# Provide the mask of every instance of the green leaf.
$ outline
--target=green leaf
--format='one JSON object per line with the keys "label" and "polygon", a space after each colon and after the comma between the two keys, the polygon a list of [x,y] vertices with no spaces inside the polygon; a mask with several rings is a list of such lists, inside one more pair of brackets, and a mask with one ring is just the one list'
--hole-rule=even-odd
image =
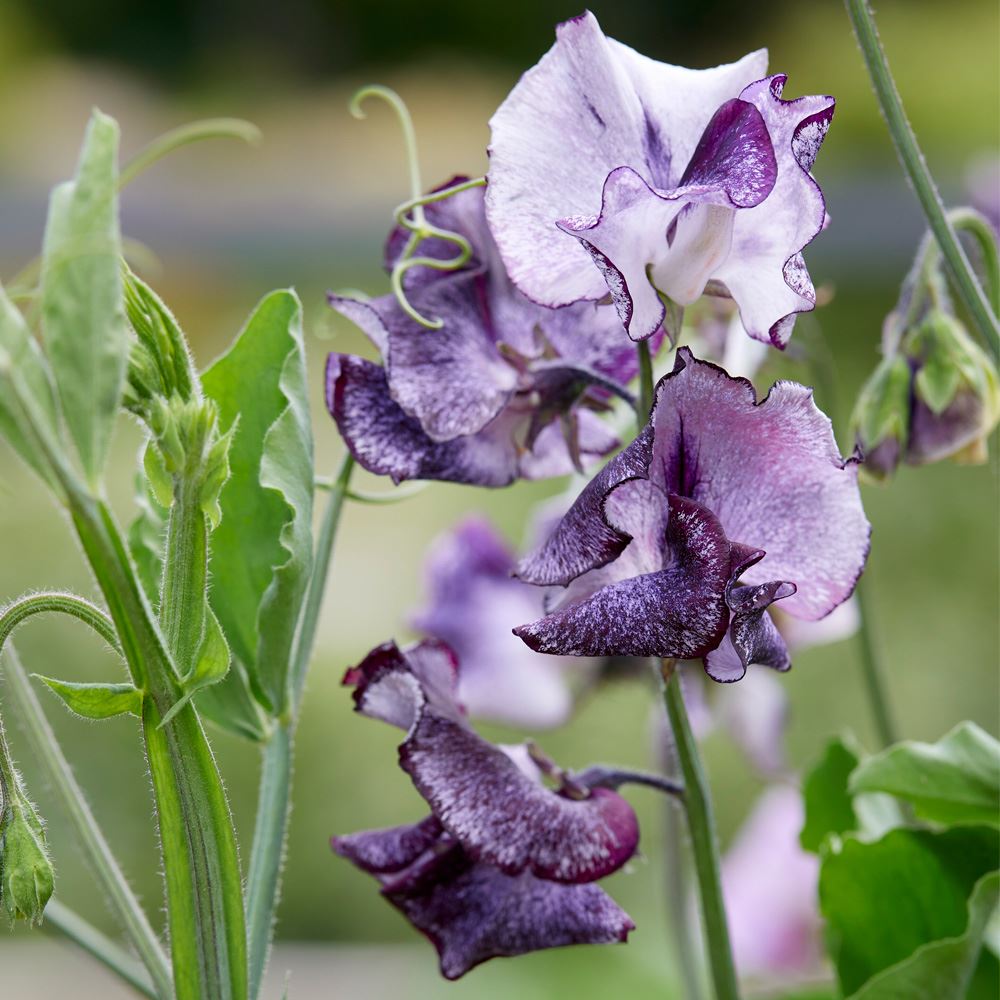
{"label": "green leaf", "polygon": [[278,291],[264,298],[235,343],[203,376],[203,391],[219,405],[221,427],[230,427],[239,420],[229,454],[231,474],[219,497],[222,519],[212,538],[211,574],[214,582],[210,599],[236,658],[244,665],[258,700],[277,716],[287,705],[292,644],[311,568],[312,540],[313,448],[307,400],[300,303],[292,291]]}
{"label": "green leaf", "polygon": [[95,110],[88,127],[75,179],[59,186],[52,192],[44,242],[42,270],[42,310],[44,338],[68,429],[89,479],[95,484],[102,473],[121,399],[128,352],[120,264],[121,255],[117,195],[118,126],[112,119]]}
{"label": "green leaf", "polygon": [[114,683],[110,684],[65,682],[37,674],[32,675],[48,686],[64,703],[75,714],[88,719],[101,720],[124,714],[132,714],[141,718],[143,694],[129,683]]}
{"label": "green leaf", "polygon": [[13,395],[15,391],[32,400],[36,411],[53,441],[59,441],[57,407],[49,368],[43,355],[20,313],[0,286],[0,432],[19,456],[51,486],[54,482],[47,465],[32,442],[32,437]]}
{"label": "green leaf", "polygon": [[859,825],[852,798],[848,791],[848,781],[859,760],[858,754],[838,738],[828,744],[821,759],[806,776],[803,787],[803,794],[805,809],[805,822],[799,838],[802,848],[817,854],[830,834],[842,834],[859,829]]}
{"label": "green leaf", "polygon": [[209,607],[205,620],[205,629],[197,659],[191,673],[180,681],[184,694],[164,715],[160,723],[161,727],[166,726],[197,692],[223,680],[230,668],[230,651],[221,627],[216,616]]}
{"label": "green leaf", "polygon": [[[967,826],[940,831],[895,829],[876,842],[864,843],[853,838],[832,842],[821,867],[819,893],[822,913],[827,923],[830,950],[844,994],[852,995],[876,975],[907,960],[924,947],[963,936],[970,930],[969,901],[980,878],[996,870],[1000,836],[995,828]],[[943,982],[953,959],[944,954],[938,972]],[[906,992],[872,994],[881,997],[910,997]]]}
{"label": "green leaf", "polygon": [[971,822],[1000,823],[1000,744],[974,723],[963,722],[935,744],[904,742],[870,758],[860,765],[853,775],[850,783],[852,792],[887,792],[911,802],[917,814],[924,819],[944,823]]}
{"label": "green leaf", "polygon": [[195,697],[195,704],[200,715],[221,729],[254,742],[262,742],[268,738],[269,732],[259,704],[252,694],[250,683],[243,665],[234,657],[227,675],[219,682],[200,690]]}
{"label": "green leaf", "polygon": [[967,921],[964,931],[955,936],[924,945],[916,950],[909,958],[872,977],[850,1000],[964,1000],[978,994],[985,1000],[995,1000],[997,994],[994,982],[996,961],[989,963],[989,958],[982,964],[981,981],[973,993],[971,986],[981,952],[984,929],[1000,898],[1000,873],[993,872],[984,876],[977,882],[969,899]]}

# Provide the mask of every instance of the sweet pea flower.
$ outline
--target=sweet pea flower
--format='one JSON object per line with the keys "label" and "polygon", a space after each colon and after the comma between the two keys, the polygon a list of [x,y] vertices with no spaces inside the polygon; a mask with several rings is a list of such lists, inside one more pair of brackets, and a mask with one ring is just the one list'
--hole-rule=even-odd
{"label": "sweet pea flower", "polygon": [[815,293],[800,252],[826,225],[825,200],[809,172],[833,116],[834,100],[821,95],[783,101],[784,75],[766,77],[767,51],[754,52],[733,64],[695,71],[657,62],[604,35],[594,15],[588,12],[557,27],[557,43],[519,82],[492,118],[486,213],[513,282],[532,300],[552,307],[611,295],[632,339],[650,337],[666,315],[659,291],[683,306],[700,297],[709,280],[726,289],[739,306],[743,325],[751,337],[783,347],[790,335],[795,315],[815,307]]}
{"label": "sweet pea flower", "polygon": [[[344,678],[354,688],[355,710],[405,730],[398,760],[430,807],[432,814],[415,824],[333,838],[333,850],[379,880],[382,894],[436,945],[443,975],[453,980],[485,960],[569,944],[622,942],[635,925],[595,882],[623,866],[637,849],[639,830],[633,809],[613,788],[628,780],[658,781],[594,766],[574,776],[561,771],[527,746],[495,746],[470,729],[455,689],[458,664],[451,650],[441,643],[425,641],[403,652],[392,642],[376,648]],[[555,789],[542,784],[543,775],[559,781]]]}
{"label": "sweet pea flower", "polygon": [[706,671],[716,681],[740,680],[751,663],[786,671],[790,665],[787,647],[767,610],[777,600],[790,616],[811,621],[823,618],[850,597],[867,557],[870,528],[861,505],[855,459],[841,459],[830,422],[813,403],[811,390],[794,382],[778,382],[760,403],[751,384],[679,350],[673,372],[659,381],[650,420],[634,442],[612,459],[585,488],[548,540],[518,566],[519,577],[533,584],[568,588],[547,616],[514,630],[534,650],[562,655],[622,655],[704,660]]}
{"label": "sweet pea flower", "polygon": [[798,839],[804,820],[801,796],[793,786],[773,785],[763,793],[721,862],[721,876],[735,963],[741,975],[756,978],[801,976],[819,971],[820,966],[820,918],[817,905],[819,858],[803,850]]}
{"label": "sweet pea flower", "polygon": [[[383,366],[351,355],[330,354],[326,383],[327,405],[353,455],[368,471],[391,476],[395,482],[411,479],[435,479],[491,487],[505,486],[518,477],[533,479],[567,474],[590,458],[606,455],[619,441],[598,417],[612,393],[628,397],[622,386],[635,376],[638,362],[629,343],[613,335],[619,324],[613,307],[586,302],[555,311],[530,302],[512,286],[485,223],[482,188],[472,188],[425,207],[428,222],[466,238],[474,251],[468,266],[450,273],[416,266],[406,272],[404,288],[411,303],[421,314],[443,321],[441,329],[428,329],[409,316],[393,294],[366,302],[331,294],[331,306],[360,327],[382,355]],[[436,237],[421,244],[421,255],[432,260],[455,256],[456,246]],[[400,228],[389,235],[385,261],[390,269],[406,242]]]}
{"label": "sweet pea flower", "polygon": [[511,633],[511,624],[543,613],[544,592],[513,577],[517,558],[485,516],[470,516],[433,543],[426,562],[428,599],[425,607],[411,617],[411,623],[420,633],[443,640],[455,651],[460,665],[457,681],[457,697],[473,717],[531,729],[553,728],[567,721],[574,705],[569,673],[587,674],[586,666],[577,659],[544,656],[532,651]]}

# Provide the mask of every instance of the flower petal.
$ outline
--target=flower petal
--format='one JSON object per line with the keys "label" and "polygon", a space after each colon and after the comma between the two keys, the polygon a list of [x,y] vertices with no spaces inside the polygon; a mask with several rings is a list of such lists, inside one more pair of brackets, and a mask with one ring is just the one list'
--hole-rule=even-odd
{"label": "flower petal", "polygon": [[[591,656],[614,655],[690,658],[701,656],[720,643],[730,619],[724,592],[730,575],[731,546],[715,516],[696,503],[677,496],[669,496],[670,516],[666,531],[671,562],[664,569],[624,579],[601,587],[590,596],[561,607],[545,618],[514,630],[530,647],[541,652]],[[577,585],[586,586],[586,578],[581,578]]]}
{"label": "flower petal", "polygon": [[436,879],[411,892],[385,892],[386,898],[432,941],[439,954],[441,971],[447,979],[455,980],[477,965],[492,958],[514,956],[548,948],[570,945],[624,942],[634,925],[626,913],[599,887],[592,884],[570,885],[541,880],[525,873],[513,877],[460,855],[449,857]]}
{"label": "flower petal", "polygon": [[789,719],[789,701],[783,684],[770,672],[762,669],[751,669],[738,685],[718,687],[716,695],[721,719],[732,738],[759,772],[770,779],[782,776],[788,769],[784,747],[785,735]]}
{"label": "flower petal", "polygon": [[365,831],[332,838],[331,845],[337,854],[348,859],[359,868],[368,873],[378,875],[398,873],[413,864],[423,854],[438,842],[442,833],[441,824],[432,816],[427,816],[422,822],[383,829]]}
{"label": "flower petal", "polygon": [[716,514],[728,537],[766,552],[765,558],[744,572],[744,583],[757,585],[777,579],[795,583],[798,592],[782,601],[782,609],[795,616],[812,620],[822,617],[850,596],[867,556],[870,528],[861,505],[855,461],[841,458],[829,419],[815,406],[810,389],[792,382],[778,382],[760,403],[749,381],[729,377],[723,370],[695,359],[687,349],[679,350],[674,372],[659,381],[652,423],[655,427],[655,453],[648,476],[665,490],[690,497]]}
{"label": "flower petal", "polygon": [[430,711],[422,713],[400,751],[400,763],[442,824],[470,856],[510,875],[526,871],[548,880],[573,883],[594,881],[618,869],[633,855],[638,843],[638,827],[634,812],[622,797],[606,789],[594,789],[585,801],[565,798],[527,776],[502,750],[490,744],[465,727]]}
{"label": "flower petal", "polygon": [[328,361],[326,383],[327,405],[351,453],[364,468],[376,474],[388,475],[397,483],[413,479],[440,480],[490,487],[505,487],[518,476],[518,452],[513,437],[517,415],[503,413],[477,434],[439,443],[430,439],[417,420],[407,415],[390,397],[384,370],[371,362],[354,356],[331,354]]}
{"label": "flower petal", "polygon": [[741,92],[740,99],[755,104],[767,124],[777,159],[778,177],[770,196],[760,204],[737,214],[734,225],[732,250],[728,259],[714,277],[724,282],[739,306],[743,326],[752,337],[783,347],[788,341],[796,313],[813,310],[816,295],[800,252],[825,226],[826,212],[823,194],[809,172],[832,120],[835,102],[831,97],[811,96],[785,102],[780,96],[787,77],[778,75],[752,83]]}

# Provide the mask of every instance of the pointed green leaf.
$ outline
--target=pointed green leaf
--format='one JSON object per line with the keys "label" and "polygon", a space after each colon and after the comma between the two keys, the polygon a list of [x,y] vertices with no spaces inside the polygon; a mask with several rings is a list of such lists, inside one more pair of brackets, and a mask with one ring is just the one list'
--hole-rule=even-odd
{"label": "pointed green leaf", "polygon": [[121,398],[128,353],[120,264],[121,256],[117,194],[118,126],[112,119],[95,110],[88,127],[75,179],[56,188],[52,193],[44,241],[42,272],[42,311],[44,338],[67,426],[88,477],[96,483],[103,468]]}
{"label": "pointed green leaf", "polygon": [[[871,844],[848,837],[839,847],[834,841],[822,864],[820,879],[820,904],[827,925],[830,950],[844,994],[852,995],[880,973],[912,958],[921,948],[964,936],[970,925],[970,900],[979,881],[997,868],[1000,835],[996,829],[983,826],[959,826],[939,832],[897,828]],[[938,970],[941,980],[958,974],[945,955],[942,961],[951,968]],[[908,993],[878,992],[865,998],[910,997]],[[950,961],[964,961],[964,953],[950,956]],[[944,1000],[945,994],[932,994],[936,1000]]]}
{"label": "pointed green leaf", "polygon": [[131,684],[123,683],[106,684],[65,682],[40,675],[32,675],[47,685],[54,693],[58,695],[69,709],[81,717],[98,720],[110,718],[124,714],[131,714],[141,716],[143,694]]}
{"label": "pointed green leaf", "polygon": [[800,843],[805,850],[817,853],[830,834],[841,834],[857,830],[859,825],[852,798],[848,791],[848,778],[858,763],[858,754],[838,738],[828,744],[822,758],[806,776],[803,786],[803,795],[805,807],[805,822],[800,835]]}
{"label": "pointed green leaf", "polygon": [[266,721],[258,702],[252,695],[250,683],[243,666],[238,660],[233,659],[228,674],[219,682],[200,690],[195,697],[195,704],[200,715],[218,727],[253,742],[262,742],[269,736]]}
{"label": "pointed green leaf", "polygon": [[259,701],[274,714],[281,714],[287,703],[289,665],[293,640],[311,568],[312,538],[313,449],[307,401],[300,303],[292,291],[278,291],[264,298],[235,343],[203,376],[204,392],[219,405],[220,425],[227,428],[239,419],[229,455],[231,474],[219,497],[222,519],[212,538],[212,604],[236,658],[243,663]]}
{"label": "pointed green leaf", "polygon": [[50,371],[43,355],[20,313],[0,286],[0,433],[27,464],[49,483],[54,483],[46,465],[32,442],[31,435],[12,394],[17,391],[34,401],[36,411],[53,441],[59,441],[57,409]]}
{"label": "pointed green leaf", "polygon": [[904,742],[866,760],[853,774],[850,785],[853,793],[876,791],[890,793],[911,802],[918,815],[925,819],[944,823],[973,822],[1000,823],[1000,743],[972,722],[963,722],[935,744]]}
{"label": "pointed green leaf", "polygon": [[[964,930],[955,936],[932,942],[917,949],[910,957],[874,976],[852,996],[852,1000],[969,1000],[978,994],[985,1000],[995,1000],[997,993],[995,983],[982,982],[973,992],[971,985],[981,951],[985,927],[1000,898],[1000,873],[993,872],[984,876],[976,883],[968,904],[967,922]],[[995,960],[992,971],[995,976]]]}

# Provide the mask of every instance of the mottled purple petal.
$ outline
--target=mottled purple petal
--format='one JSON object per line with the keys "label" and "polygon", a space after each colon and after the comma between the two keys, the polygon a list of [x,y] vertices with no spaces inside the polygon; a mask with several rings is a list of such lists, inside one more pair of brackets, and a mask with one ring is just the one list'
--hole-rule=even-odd
{"label": "mottled purple petal", "polygon": [[389,476],[397,483],[413,479],[440,480],[490,487],[504,487],[517,478],[519,457],[513,437],[518,414],[503,413],[478,434],[439,443],[430,439],[416,420],[406,414],[390,397],[384,370],[371,362],[352,356],[331,354],[327,366],[327,404],[352,455],[367,471]]}
{"label": "mottled purple petal", "polygon": [[592,884],[570,885],[541,880],[525,873],[512,877],[461,855],[450,858],[447,873],[414,892],[385,892],[386,898],[429,938],[439,953],[441,972],[448,979],[457,979],[475,966],[492,958],[516,956],[542,949],[571,945],[624,942],[635,924],[602,889]]}
{"label": "mottled purple petal", "polygon": [[406,414],[418,420],[423,430],[433,441],[442,442],[479,432],[500,412],[517,386],[517,372],[502,358],[483,323],[480,286],[484,275],[474,272],[452,276],[427,284],[410,297],[414,307],[423,314],[443,320],[443,327],[436,330],[428,329],[408,317],[392,294],[365,304],[332,295],[328,300],[335,309],[359,323],[383,353],[391,397]]}
{"label": "mottled purple petal", "polygon": [[659,383],[653,417],[656,445],[648,476],[666,490],[690,497],[717,515],[728,537],[767,553],[764,558],[745,572],[744,583],[758,585],[777,579],[795,583],[798,592],[781,602],[785,611],[802,618],[820,619],[849,596],[866,560],[870,529],[860,501],[856,462],[841,458],[829,420],[814,404],[811,390],[792,382],[778,382],[759,404],[751,383],[730,377],[721,369],[693,358],[687,349],[679,350],[674,372]]}
{"label": "mottled purple petal", "polygon": [[486,742],[466,727],[427,711],[421,715],[400,751],[400,763],[444,827],[472,857],[511,875],[527,871],[539,877],[560,882],[590,882],[616,871],[633,855],[638,842],[638,827],[634,812],[622,797],[605,789],[595,789],[585,801],[560,796],[526,775],[502,750]]}
{"label": "mottled purple petal", "polygon": [[758,586],[740,586],[730,588],[727,598],[732,618],[726,640],[715,650],[709,652],[705,658],[705,669],[715,681],[726,683],[741,680],[750,664],[757,664],[781,671],[789,670],[791,663],[785,642],[767,611],[771,604],[795,594],[795,585],[785,582],[774,581]]}
{"label": "mottled purple petal", "polygon": [[438,842],[443,832],[439,822],[432,816],[427,816],[422,822],[383,829],[365,831],[332,838],[331,844],[337,854],[346,858],[366,873],[379,875],[397,873],[410,866],[423,854]]}
{"label": "mottled purple petal", "polygon": [[681,497],[671,496],[667,537],[669,561],[663,569],[605,585],[588,597],[561,607],[541,620],[515,629],[515,633],[540,652],[590,656],[615,655],[691,658],[703,655],[719,643],[730,620],[724,594],[730,571],[730,544],[716,518],[705,508]]}
{"label": "mottled purple petal", "polygon": [[786,78],[780,75],[754,82],[740,93],[740,99],[755,104],[766,122],[777,160],[778,177],[770,196],[754,208],[737,213],[734,225],[732,251],[727,261],[714,277],[724,282],[738,304],[745,329],[753,337],[783,347],[789,338],[795,314],[815,308],[815,293],[800,252],[824,227],[826,217],[825,200],[809,172],[833,117],[835,101],[830,97],[810,96],[787,102],[780,97]]}

